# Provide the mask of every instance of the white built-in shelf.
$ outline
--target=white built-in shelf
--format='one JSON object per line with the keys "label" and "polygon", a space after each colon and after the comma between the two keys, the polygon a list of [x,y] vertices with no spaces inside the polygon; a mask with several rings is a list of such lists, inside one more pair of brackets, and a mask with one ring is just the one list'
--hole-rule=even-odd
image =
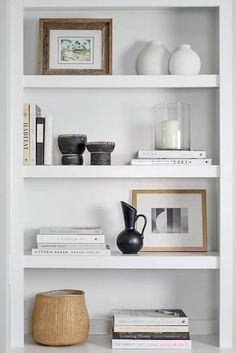
{"label": "white built-in shelf", "polygon": [[24,268],[43,268],[86,269],[157,269],[219,269],[220,263],[219,252],[195,253],[141,253],[137,255],[123,255],[119,252],[115,252],[110,256],[33,256],[26,252],[24,256]]}
{"label": "white built-in shelf", "polygon": [[145,0],[147,1],[139,0],[102,0],[104,1],[96,0],[82,0],[78,1],[74,0],[24,0],[24,6],[26,10],[45,10],[43,9],[52,10],[78,10],[82,9],[91,10],[97,10],[101,9],[105,10],[114,9],[118,10],[129,9],[141,9],[139,10],[147,9],[184,7],[216,7],[220,5],[220,0]]}
{"label": "white built-in shelf", "polygon": [[84,76],[82,75],[78,76],[58,75],[24,75],[24,87],[27,88],[186,88],[215,88],[219,87],[219,75],[159,75],[155,76],[143,75],[104,75],[99,76],[89,75]]}
{"label": "white built-in shelf", "polygon": [[24,178],[97,178],[167,178],[219,178],[219,166],[211,165],[213,166],[65,166],[57,165],[55,166],[31,166],[23,168],[23,174]]}
{"label": "white built-in shelf", "polygon": [[[61,347],[49,347],[40,345],[35,343],[31,337],[27,335],[25,338],[25,348],[13,348],[10,353],[70,353],[110,353],[115,352],[128,353],[136,352],[143,353],[152,352],[152,350],[111,350],[111,335],[90,335],[87,341],[81,345],[77,345]],[[218,340],[216,336],[206,335],[192,335],[192,348],[191,353],[233,353],[235,349],[224,349],[218,347]],[[161,350],[160,352],[170,353],[174,352],[173,350]],[[181,350],[175,352],[179,352],[188,352],[188,350]]]}

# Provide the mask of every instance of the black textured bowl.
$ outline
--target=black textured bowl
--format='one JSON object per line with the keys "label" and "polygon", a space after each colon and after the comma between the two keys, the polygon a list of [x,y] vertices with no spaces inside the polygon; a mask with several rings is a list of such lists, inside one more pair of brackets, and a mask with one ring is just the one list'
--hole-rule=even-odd
{"label": "black textured bowl", "polygon": [[87,137],[86,135],[78,134],[64,134],[58,136],[58,146],[62,154],[83,154],[85,150],[87,141]]}
{"label": "black textured bowl", "polygon": [[114,142],[102,141],[98,141],[94,142],[88,142],[87,144],[87,148],[90,153],[109,153],[113,152],[113,151],[115,147],[115,143]]}
{"label": "black textured bowl", "polygon": [[83,157],[82,155],[74,154],[70,154],[68,155],[63,155],[61,161],[62,161],[62,165],[83,165]]}

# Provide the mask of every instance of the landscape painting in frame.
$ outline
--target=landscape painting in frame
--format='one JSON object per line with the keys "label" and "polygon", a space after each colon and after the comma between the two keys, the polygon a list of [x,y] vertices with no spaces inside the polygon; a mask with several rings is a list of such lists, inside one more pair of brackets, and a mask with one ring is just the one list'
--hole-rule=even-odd
{"label": "landscape painting in frame", "polygon": [[[152,190],[132,190],[132,205],[136,208],[138,213],[144,214],[147,218],[147,226],[144,235],[144,246],[142,251],[207,251],[206,212],[206,190],[193,189],[173,190],[164,190],[160,189]],[[139,231],[142,227],[141,221],[137,226]]]}
{"label": "landscape painting in frame", "polygon": [[40,74],[47,75],[107,75],[112,74],[112,19],[80,18],[41,18],[39,22],[40,32],[39,67]]}
{"label": "landscape painting in frame", "polygon": [[76,63],[80,64],[87,63],[93,63],[94,58],[93,45],[93,37],[59,37],[58,40],[59,63]]}

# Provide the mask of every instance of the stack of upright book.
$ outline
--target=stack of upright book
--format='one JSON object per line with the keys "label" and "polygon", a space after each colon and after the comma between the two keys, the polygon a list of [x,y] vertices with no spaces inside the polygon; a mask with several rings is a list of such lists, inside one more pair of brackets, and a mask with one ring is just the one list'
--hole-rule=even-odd
{"label": "stack of upright book", "polygon": [[191,342],[187,317],[181,309],[162,309],[160,310],[115,310],[113,317],[112,344],[112,348],[117,349],[168,349],[172,350],[177,349],[191,349]]}
{"label": "stack of upright book", "polygon": [[41,165],[53,165],[53,145],[52,122],[52,116],[42,116],[40,107],[35,104],[24,104],[23,125],[23,161],[24,165],[28,166]]}
{"label": "stack of upright book", "polygon": [[92,226],[90,227],[42,227],[37,235],[37,248],[32,249],[32,255],[63,255],[61,256],[70,255],[79,255],[83,256],[96,255],[96,256],[101,255],[111,255],[111,251],[109,246],[105,242],[105,237],[102,231],[101,227]]}
{"label": "stack of upright book", "polygon": [[151,151],[137,151],[137,158],[131,160],[131,165],[136,166],[203,166],[212,164],[212,160],[206,158],[206,151],[194,150],[155,150]]}

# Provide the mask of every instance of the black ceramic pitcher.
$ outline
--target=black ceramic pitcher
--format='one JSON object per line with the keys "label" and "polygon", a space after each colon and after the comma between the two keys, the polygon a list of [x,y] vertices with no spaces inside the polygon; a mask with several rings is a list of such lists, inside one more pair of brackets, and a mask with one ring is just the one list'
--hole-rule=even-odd
{"label": "black ceramic pitcher", "polygon": [[[121,204],[124,218],[125,228],[118,236],[117,239],[117,245],[123,254],[136,254],[140,251],[143,246],[143,233],[145,229],[147,222],[147,217],[141,214],[137,215],[137,211],[135,208],[123,201],[121,201]],[[139,217],[143,217],[144,221],[144,223],[143,228],[141,233],[136,230],[135,228],[135,224]]]}

